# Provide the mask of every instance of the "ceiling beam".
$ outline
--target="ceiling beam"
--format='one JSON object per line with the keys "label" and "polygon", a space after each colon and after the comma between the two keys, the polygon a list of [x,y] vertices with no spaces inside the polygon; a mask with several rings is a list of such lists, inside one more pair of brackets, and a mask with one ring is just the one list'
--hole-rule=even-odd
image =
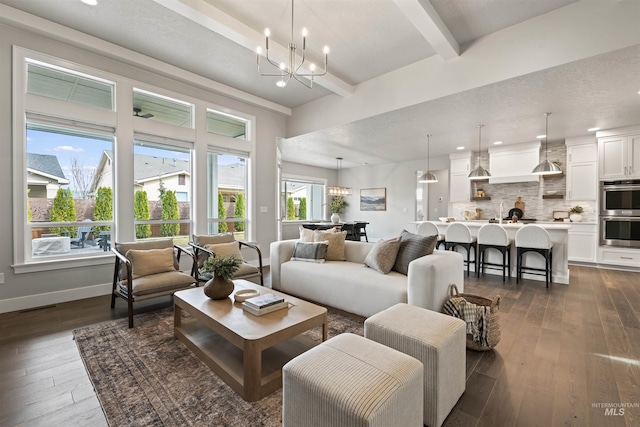
{"label": "ceiling beam", "polygon": [[[264,34],[250,27],[203,0],[152,0],[157,3],[190,20],[254,52],[256,48],[264,43]],[[313,78],[315,83],[341,96],[351,95],[354,91],[354,87],[346,82],[327,72],[325,76]],[[288,48],[270,40],[270,49],[276,57],[288,58]],[[305,73],[311,72],[303,67],[301,71]],[[303,59],[298,55],[298,62]]]}
{"label": "ceiling beam", "polygon": [[435,51],[445,60],[453,59],[459,57],[459,45],[446,26],[436,11],[428,0],[393,0],[406,17],[422,35]]}

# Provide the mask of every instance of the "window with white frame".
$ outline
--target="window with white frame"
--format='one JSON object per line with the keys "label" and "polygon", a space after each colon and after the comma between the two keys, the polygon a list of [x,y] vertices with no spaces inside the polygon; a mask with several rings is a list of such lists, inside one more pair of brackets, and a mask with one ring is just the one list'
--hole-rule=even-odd
{"label": "window with white frame", "polygon": [[232,232],[237,240],[245,240],[247,236],[247,201],[248,179],[248,153],[233,152],[218,150],[214,151],[210,150],[207,155],[208,185],[208,234]]}
{"label": "window with white frame", "polygon": [[324,214],[323,204],[326,202],[324,196],[325,190],[325,182],[319,179],[283,175],[280,197],[282,220],[301,220],[324,219]]}

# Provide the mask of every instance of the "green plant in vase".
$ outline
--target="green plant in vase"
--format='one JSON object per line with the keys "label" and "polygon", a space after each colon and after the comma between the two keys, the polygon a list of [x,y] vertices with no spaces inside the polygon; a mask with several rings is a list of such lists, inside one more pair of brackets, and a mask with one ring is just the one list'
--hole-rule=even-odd
{"label": "green plant in vase", "polygon": [[571,222],[578,222],[582,220],[582,214],[584,211],[583,207],[579,206],[581,205],[577,205],[575,206],[570,208],[568,212],[570,217]]}
{"label": "green plant in vase", "polygon": [[222,299],[226,298],[233,292],[234,286],[232,280],[234,275],[242,264],[242,260],[232,255],[227,256],[211,256],[206,259],[199,272],[206,277],[213,275],[213,277],[204,284],[204,293],[209,297],[213,299]]}

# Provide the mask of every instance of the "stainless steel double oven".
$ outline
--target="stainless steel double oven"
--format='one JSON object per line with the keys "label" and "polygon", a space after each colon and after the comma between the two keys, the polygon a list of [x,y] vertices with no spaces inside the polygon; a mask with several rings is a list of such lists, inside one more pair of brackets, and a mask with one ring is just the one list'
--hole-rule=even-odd
{"label": "stainless steel double oven", "polygon": [[600,244],[602,245],[640,248],[640,180],[621,180],[619,181],[601,181],[600,216]]}

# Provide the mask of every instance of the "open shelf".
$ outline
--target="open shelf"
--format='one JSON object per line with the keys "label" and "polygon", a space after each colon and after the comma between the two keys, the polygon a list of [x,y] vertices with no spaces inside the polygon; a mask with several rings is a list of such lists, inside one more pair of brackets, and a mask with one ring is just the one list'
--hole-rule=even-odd
{"label": "open shelf", "polygon": [[540,176],[544,179],[555,178],[560,178],[565,176],[564,172],[560,172],[560,173],[548,175],[542,175]]}
{"label": "open shelf", "polygon": [[544,199],[562,199],[564,198],[564,194],[546,194],[541,196]]}
{"label": "open shelf", "polygon": [[476,201],[483,200],[491,200],[491,197],[489,196],[484,196],[480,197],[474,196],[476,197],[472,197],[472,200]]}

